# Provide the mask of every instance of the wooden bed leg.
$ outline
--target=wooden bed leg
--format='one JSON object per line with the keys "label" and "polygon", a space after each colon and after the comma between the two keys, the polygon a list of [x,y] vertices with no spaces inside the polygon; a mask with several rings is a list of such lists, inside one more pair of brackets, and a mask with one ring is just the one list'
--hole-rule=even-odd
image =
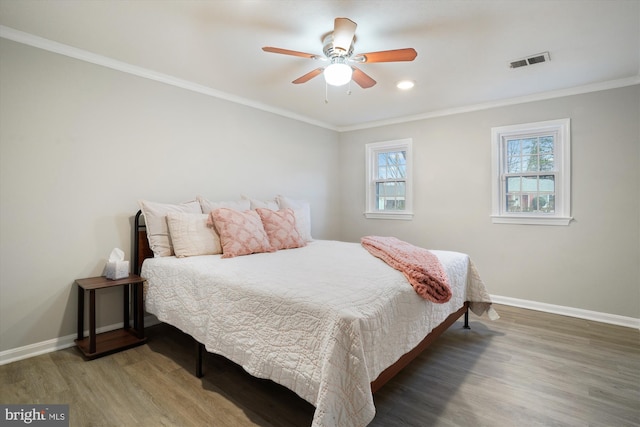
{"label": "wooden bed leg", "polygon": [[464,324],[463,328],[466,329],[470,329],[469,322],[469,309],[468,306],[464,314]]}
{"label": "wooden bed leg", "polygon": [[204,344],[201,343],[196,341],[196,376],[199,378],[203,378],[202,363],[204,348]]}

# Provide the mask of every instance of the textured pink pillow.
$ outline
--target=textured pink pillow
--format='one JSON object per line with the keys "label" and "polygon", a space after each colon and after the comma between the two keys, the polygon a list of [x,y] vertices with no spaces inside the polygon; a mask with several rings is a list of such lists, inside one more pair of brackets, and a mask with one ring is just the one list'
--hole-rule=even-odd
{"label": "textured pink pillow", "polygon": [[271,246],[259,215],[254,211],[249,210],[242,212],[226,208],[219,208],[210,212],[209,219],[214,225],[220,237],[223,255],[222,258],[227,258],[255,253],[276,251]]}
{"label": "textured pink pillow", "polygon": [[264,208],[257,208],[256,210],[259,215],[272,247],[277,250],[282,249],[290,249],[305,246],[306,243],[296,228],[296,223],[294,211],[289,208],[276,211]]}

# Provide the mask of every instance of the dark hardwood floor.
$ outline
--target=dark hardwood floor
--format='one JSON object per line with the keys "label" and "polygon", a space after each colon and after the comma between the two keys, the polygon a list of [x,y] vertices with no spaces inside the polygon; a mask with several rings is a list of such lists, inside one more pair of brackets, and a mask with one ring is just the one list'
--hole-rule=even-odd
{"label": "dark hardwood floor", "polygon": [[[426,351],[374,396],[377,414],[370,427],[411,426],[509,426],[640,426],[640,331],[578,319],[505,306],[495,306],[502,318],[495,322],[471,315],[471,330],[463,330],[459,321]],[[257,379],[245,373],[242,368],[221,357],[207,354],[204,361],[205,378],[194,377],[194,341],[172,327],[162,324],[147,328],[149,340],[145,345],[91,361],[84,361],[75,347],[0,366],[0,403],[69,403],[71,426],[232,426],[297,427],[310,425],[314,408],[288,390],[269,381]]]}

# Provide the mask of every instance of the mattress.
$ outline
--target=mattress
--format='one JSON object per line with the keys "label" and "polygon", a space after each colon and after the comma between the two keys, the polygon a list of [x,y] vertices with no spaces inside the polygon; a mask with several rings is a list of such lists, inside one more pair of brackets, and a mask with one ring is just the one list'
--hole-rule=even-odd
{"label": "mattress", "polygon": [[490,298],[482,281],[468,255],[449,251],[432,251],[444,266],[454,296],[446,304],[435,304],[419,297],[402,274],[370,254],[358,243],[316,240],[301,248],[223,259],[218,255],[200,256],[185,258],[168,257],[145,259],[140,275],[147,279],[146,309],[160,320],[175,326],[205,345],[207,351],[227,357],[256,377],[270,379],[290,389],[316,407],[312,426],[364,426],[374,418],[375,410],[370,384],[385,369],[414,347],[433,329],[467,301],[471,301],[471,310],[480,315],[490,309]]}

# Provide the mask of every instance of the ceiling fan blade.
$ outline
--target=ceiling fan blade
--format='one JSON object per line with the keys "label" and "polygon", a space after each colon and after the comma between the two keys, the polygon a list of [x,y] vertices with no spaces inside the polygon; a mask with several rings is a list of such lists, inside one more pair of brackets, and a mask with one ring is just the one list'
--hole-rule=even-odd
{"label": "ceiling fan blade", "polygon": [[334,22],[333,41],[334,49],[338,49],[345,52],[349,51],[351,45],[354,37],[357,25],[356,23],[347,18],[336,18]]}
{"label": "ceiling fan blade", "polygon": [[377,83],[375,80],[359,69],[355,67],[352,67],[353,71],[352,78],[358,85],[364,89],[369,88],[373,86]]}
{"label": "ceiling fan blade", "polygon": [[354,59],[357,60],[360,58],[364,58],[363,62],[369,63],[384,62],[413,61],[417,57],[417,52],[412,48],[407,48],[403,49],[398,49],[385,51],[373,52],[354,55]]}
{"label": "ceiling fan blade", "polygon": [[263,47],[262,50],[266,52],[282,54],[295,56],[308,58],[311,59],[317,58],[317,55],[296,51],[279,48],[273,47]]}
{"label": "ceiling fan blade", "polygon": [[292,83],[297,84],[305,83],[306,82],[320,74],[321,74],[324,69],[325,68],[321,67],[311,71],[300,77],[292,82]]}

